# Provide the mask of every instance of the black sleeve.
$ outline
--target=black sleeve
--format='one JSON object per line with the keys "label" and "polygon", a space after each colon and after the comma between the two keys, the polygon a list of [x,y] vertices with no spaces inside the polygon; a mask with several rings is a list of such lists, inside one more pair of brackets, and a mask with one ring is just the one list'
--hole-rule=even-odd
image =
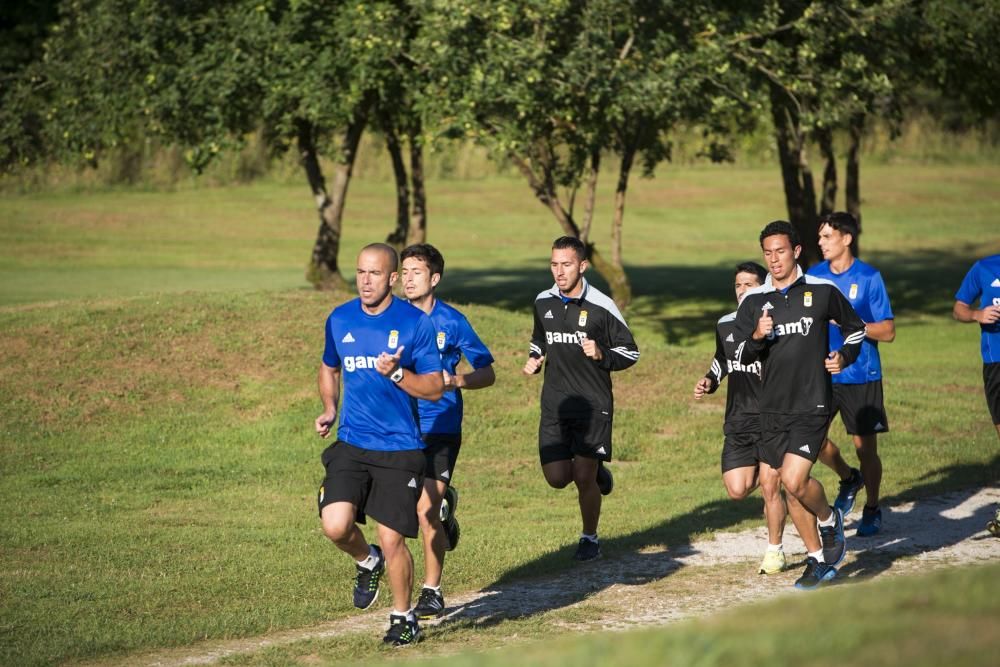
{"label": "black sleeve", "polygon": [[544,329],[540,318],[539,318],[537,306],[533,305],[533,316],[534,324],[529,349],[529,357],[539,358],[545,356],[547,348],[547,343]]}
{"label": "black sleeve", "polygon": [[838,289],[831,289],[831,297],[829,301],[828,317],[839,324],[845,342],[839,351],[844,361],[843,367],[848,366],[854,362],[860,353],[861,345],[865,337],[865,324],[848,300]]}
{"label": "black sleeve", "polygon": [[712,394],[717,390],[723,379],[728,373],[728,365],[719,328],[717,326],[716,331],[716,350],[709,370],[704,376],[710,380],[711,384],[708,394]]}
{"label": "black sleeve", "polygon": [[607,350],[602,347],[602,358],[598,365],[605,370],[616,371],[627,369],[638,361],[640,353],[631,331],[625,323],[609,311],[606,315],[607,321],[607,338],[609,345]]}
{"label": "black sleeve", "polygon": [[744,365],[748,365],[759,359],[767,343],[765,338],[759,341],[753,339],[752,335],[756,328],[760,313],[756,307],[757,299],[746,298],[739,306],[736,317],[734,339],[740,341],[734,355],[735,360]]}

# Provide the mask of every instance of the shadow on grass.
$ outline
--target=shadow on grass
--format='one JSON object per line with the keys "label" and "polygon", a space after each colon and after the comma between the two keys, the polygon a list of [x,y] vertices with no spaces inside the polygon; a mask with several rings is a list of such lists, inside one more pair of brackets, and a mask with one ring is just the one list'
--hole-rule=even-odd
{"label": "shadow on grass", "polygon": [[[626,267],[633,290],[634,301],[625,314],[630,322],[640,319],[656,322],[669,345],[687,345],[713,331],[717,318],[735,308],[732,289],[733,270],[738,259],[699,267],[676,265]],[[863,256],[880,270],[887,285],[894,312],[897,316],[931,315],[946,316],[950,314],[956,292],[967,271],[979,256],[979,249],[972,242],[947,249],[895,251],[884,251]],[[481,304],[524,313],[530,319],[530,305],[538,293],[549,288],[553,284],[545,265],[536,268],[527,267],[474,270],[450,269],[439,293],[443,299],[460,304]],[[610,294],[607,285],[592,268],[586,275],[596,287]]]}
{"label": "shadow on grass", "polygon": [[[614,585],[643,585],[666,577],[680,569],[683,565],[678,559],[694,554],[692,536],[709,531],[724,530],[750,518],[760,518],[763,506],[758,497],[739,503],[727,500],[718,500],[703,504],[692,511],[665,521],[648,529],[627,536],[601,540],[603,559],[587,563],[575,563],[572,557],[576,545],[546,554],[505,574],[495,583],[483,589],[484,595],[450,613],[447,619],[435,627],[435,635],[472,627],[481,628],[496,625],[506,620],[527,617],[570,606]],[[664,550],[644,551],[647,546],[659,546]]]}

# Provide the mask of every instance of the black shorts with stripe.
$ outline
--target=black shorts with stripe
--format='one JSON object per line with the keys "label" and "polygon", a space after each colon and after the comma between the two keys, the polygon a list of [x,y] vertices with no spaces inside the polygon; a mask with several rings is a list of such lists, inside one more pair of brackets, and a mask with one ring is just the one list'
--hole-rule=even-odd
{"label": "black shorts with stripe", "polygon": [[462,441],[462,433],[452,434],[444,434],[430,433],[423,436],[425,447],[424,451],[426,462],[425,478],[433,479],[450,485],[453,478],[455,466],[459,453]]}
{"label": "black shorts with stripe", "polygon": [[561,416],[552,411],[542,409],[539,429],[539,453],[542,466],[557,461],[570,460],[577,456],[596,459],[607,462],[612,459],[612,431],[613,419],[610,411],[606,414],[602,411],[595,410],[588,414],[566,415]]}
{"label": "black shorts with stripe", "polygon": [[861,384],[833,384],[833,395],[831,420],[839,413],[848,435],[867,436],[888,432],[889,426],[884,404],[882,381],[877,380]]}
{"label": "black shorts with stripe", "polygon": [[803,414],[795,415],[788,415],[772,413],[761,413],[762,434],[760,451],[762,460],[775,469],[781,468],[786,454],[792,454],[803,457],[815,463],[827,433],[830,417],[826,415]]}

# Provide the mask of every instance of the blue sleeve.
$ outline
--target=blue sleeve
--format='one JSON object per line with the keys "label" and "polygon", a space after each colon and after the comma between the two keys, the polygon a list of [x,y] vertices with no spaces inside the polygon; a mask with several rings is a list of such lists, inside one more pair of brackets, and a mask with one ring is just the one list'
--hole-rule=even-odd
{"label": "blue sleeve", "polygon": [[879,322],[890,319],[894,319],[886,287],[880,273],[876,272],[872,278],[870,284],[869,305],[872,317],[872,322]]}
{"label": "blue sleeve", "polygon": [[479,369],[493,364],[495,360],[488,349],[481,340],[466,318],[463,317],[458,320],[458,346],[473,369]]}
{"label": "blue sleeve", "polygon": [[325,365],[331,368],[338,368],[341,364],[341,360],[336,348],[336,342],[333,335],[333,330],[332,313],[327,319],[325,327],[325,346],[322,360]]}
{"label": "blue sleeve", "polygon": [[442,371],[440,354],[436,344],[436,331],[433,323],[429,316],[421,314],[417,321],[413,338],[413,346],[409,355],[414,371],[419,374],[424,374]]}
{"label": "blue sleeve", "polygon": [[980,285],[978,280],[979,274],[979,263],[977,262],[969,271],[962,282],[958,291],[955,296],[956,300],[974,307],[976,301],[982,293],[982,285]]}

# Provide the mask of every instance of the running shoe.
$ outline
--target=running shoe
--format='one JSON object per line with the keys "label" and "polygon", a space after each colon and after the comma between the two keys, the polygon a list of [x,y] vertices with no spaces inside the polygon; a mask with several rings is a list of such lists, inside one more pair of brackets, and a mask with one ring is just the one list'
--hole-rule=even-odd
{"label": "running shoe", "polygon": [[417,643],[422,639],[419,627],[415,620],[411,621],[404,615],[390,614],[390,624],[387,632],[383,639],[384,644],[397,647]]}
{"label": "running shoe", "polygon": [[611,471],[605,467],[603,461],[598,461],[597,482],[600,492],[603,496],[607,496],[612,492],[614,485],[614,480]]}
{"label": "running shoe", "polygon": [[831,580],[837,575],[836,568],[825,563],[821,563],[812,557],[807,557],[806,566],[804,572],[796,581],[794,585],[796,589],[805,590],[809,590],[817,588],[822,584]]}
{"label": "running shoe", "polygon": [[841,513],[845,516],[850,513],[854,506],[857,494],[864,486],[864,482],[863,477],[859,469],[851,468],[850,476],[845,480],[841,481],[839,485],[839,492],[834,504],[834,508],[841,510]]}
{"label": "running shoe", "polygon": [[832,567],[839,565],[846,555],[846,541],[843,524],[843,515],[838,509],[831,509],[835,516],[835,523],[831,526],[819,526],[819,531],[822,544],[824,559],[826,563]]}
{"label": "running shoe", "polygon": [[765,554],[759,568],[759,574],[774,574],[782,572],[786,566],[786,559],[783,550],[774,551],[768,550]]}
{"label": "running shoe", "polygon": [[449,485],[446,489],[442,500],[439,517],[442,524],[446,523],[451,516],[457,511],[458,499],[458,494],[457,489]]}
{"label": "running shoe", "polygon": [[873,536],[880,532],[882,523],[882,515],[880,507],[871,508],[864,506],[861,521],[857,529],[857,535],[863,537]]}
{"label": "running shoe", "polygon": [[579,541],[577,549],[573,557],[579,561],[589,561],[597,559],[601,557],[601,552],[599,542],[581,537]]}
{"label": "running shoe", "polygon": [[995,513],[994,518],[987,522],[987,531],[991,534],[996,537],[1000,537],[1000,508],[998,508]]}
{"label": "running shoe", "polygon": [[452,551],[457,547],[461,533],[459,524],[457,520],[454,516],[450,516],[449,521],[444,524],[447,540],[446,551]]}
{"label": "running shoe", "polygon": [[417,603],[414,609],[414,614],[418,620],[429,619],[438,617],[443,613],[445,606],[443,597],[441,593],[430,588],[423,587]]}
{"label": "running shoe", "polygon": [[385,568],[385,560],[381,549],[375,545],[371,545],[378,557],[378,561],[373,569],[369,570],[359,565],[355,565],[357,570],[354,591],[354,606],[360,609],[368,609],[378,598],[380,580]]}

